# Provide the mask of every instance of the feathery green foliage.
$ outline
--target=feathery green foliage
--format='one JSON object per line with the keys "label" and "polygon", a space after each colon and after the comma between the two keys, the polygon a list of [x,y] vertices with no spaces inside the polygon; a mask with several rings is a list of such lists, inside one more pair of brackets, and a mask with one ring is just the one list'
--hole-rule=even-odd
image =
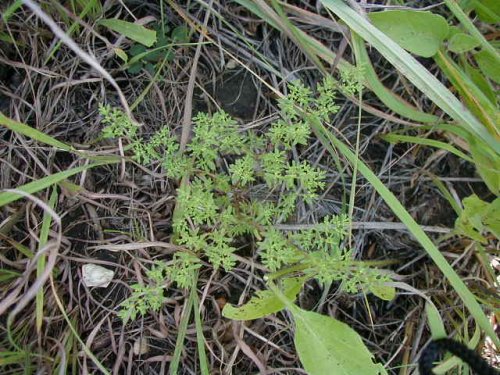
{"label": "feathery green foliage", "polygon": [[[269,269],[271,278],[282,277],[297,271],[303,273],[304,279],[316,279],[323,284],[341,280],[344,291],[353,293],[370,290],[370,286],[383,285],[390,278],[380,271],[353,260],[351,252],[342,246],[351,220],[345,215],[326,217],[312,229],[284,232],[275,225],[294,217],[297,202],[313,203],[325,186],[325,172],[307,161],[292,159],[292,149],[308,145],[311,128],[302,118],[303,110],[327,121],[337,110],[333,80],[327,79],[318,85],[317,96],[300,82],[292,82],[287,96],[279,100],[281,117],[260,137],[249,131],[240,131],[237,122],[222,110],[212,115],[201,113],[194,118],[193,136],[184,154],[180,156],[177,138],[165,126],[148,140],[141,138],[138,127],[125,118],[118,110],[101,106],[105,136],[124,137],[132,144],[132,158],[140,163],[161,163],[168,177],[174,179],[188,179],[177,190],[177,209],[173,224],[176,242],[185,249],[177,252],[171,262],[155,265],[148,273],[149,285],[134,285],[131,297],[122,304],[121,317],[133,319],[149,310],[156,311],[160,308],[166,278],[174,282],[184,289],[193,285],[196,270],[201,267],[201,259],[207,260],[215,269],[231,270],[236,264],[236,241],[240,235],[254,236],[262,264]],[[355,92],[361,88],[350,80],[357,80],[360,73],[354,71],[341,78],[345,88]],[[255,189],[267,188],[266,198],[258,199]],[[278,201],[272,199],[275,192],[281,192]]]}

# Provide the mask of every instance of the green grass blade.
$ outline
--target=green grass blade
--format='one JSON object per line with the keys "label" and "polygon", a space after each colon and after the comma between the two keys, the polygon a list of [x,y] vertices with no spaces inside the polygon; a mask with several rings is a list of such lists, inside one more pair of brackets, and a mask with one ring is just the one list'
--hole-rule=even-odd
{"label": "green grass blade", "polygon": [[[85,5],[85,6],[82,10],[78,16],[80,19],[84,19],[87,15],[97,11],[102,11],[100,2],[97,0],[88,0]],[[62,45],[62,41],[58,41],[56,45],[52,49],[48,51],[48,57],[45,59],[44,64],[47,64],[57,52]],[[70,36],[79,28],[79,23],[75,20],[69,28],[68,27],[67,35]],[[56,6],[63,6],[56,3]]]}
{"label": "green grass blade", "polygon": [[4,23],[7,23],[10,18],[22,5],[23,1],[21,0],[17,0],[6,9],[5,10],[2,15],[2,20],[3,18]]}
{"label": "green grass blade", "polygon": [[[205,349],[205,341],[203,333],[203,329],[200,311],[200,302],[196,291],[194,295],[194,312],[195,322],[197,337],[197,344],[198,354],[200,366],[200,371],[202,375],[210,375],[209,366],[207,357]],[[192,289],[196,290],[196,286]]]}
{"label": "green grass blade", "polygon": [[356,33],[374,47],[392,64],[401,72],[419,89],[458,123],[473,133],[484,142],[490,145],[493,150],[500,153],[500,142],[491,135],[488,131],[471,112],[464,108],[463,104],[436,78],[415,59],[395,42],[375,27],[367,20],[352,9],[342,0],[322,0],[323,4],[341,19]]}
{"label": "green grass blade", "polygon": [[18,272],[6,269],[0,269],[0,283],[4,282],[20,277],[22,274]]}
{"label": "green grass blade", "polygon": [[478,324],[495,343],[496,345],[500,345],[500,340],[496,335],[492,328],[489,320],[484,313],[474,296],[443,256],[431,240],[411,216],[394,195],[370,169],[365,163],[360,160],[356,160],[356,156],[349,148],[326,129],[317,118],[310,116],[308,118],[314,131],[318,138],[329,151],[330,153],[334,153],[336,148],[351,164],[357,163],[359,171],[376,190],[400,220],[406,225],[408,229],[418,241],[448,280],[462,300]]}
{"label": "green grass blade", "polygon": [[186,302],[185,309],[182,316],[177,335],[176,344],[172,360],[170,364],[169,373],[171,375],[177,375],[181,358],[182,351],[184,346],[184,342],[187,331],[188,323],[190,319],[191,315],[191,311],[194,303],[194,298],[193,293],[197,293],[196,281],[191,288],[190,296]]}
{"label": "green grass blade", "polygon": [[[40,191],[52,185],[64,180],[69,177],[86,170],[100,165],[106,164],[108,163],[103,162],[101,163],[95,163],[73,168],[69,170],[53,174],[40,179],[29,183],[22,186],[17,189],[22,191],[26,193],[32,194]],[[22,196],[13,192],[8,191],[4,192],[0,192],[0,207],[17,200],[18,199],[22,198]]]}
{"label": "green grass blade", "polygon": [[352,44],[358,66],[362,66],[364,70],[364,74],[368,88],[372,90],[382,102],[390,109],[400,115],[412,120],[424,123],[438,122],[439,118],[433,115],[425,113],[415,108],[394,93],[381,83],[372,65],[363,41],[356,33],[352,33]]}
{"label": "green grass blade", "polygon": [[22,244],[12,239],[1,233],[0,234],[0,240],[7,242],[10,245],[17,250],[22,254],[31,260],[34,256],[34,254],[29,248]]}
{"label": "green grass blade", "polygon": [[492,135],[498,133],[499,125],[495,119],[500,115],[496,104],[492,103],[478,86],[471,79],[445,52],[440,50],[433,58],[439,67],[445,74],[464,102],[477,118],[481,120]]}
{"label": "green grass blade", "polygon": [[[365,75],[365,85],[376,94],[379,99],[391,110],[398,114],[411,120],[426,123],[436,122],[438,117],[420,111],[384,86],[379,80],[375,73],[369,70],[371,64],[367,56],[361,54],[359,58],[367,64],[367,72]],[[319,57],[331,64],[336,60],[336,54],[316,39],[307,34],[299,28],[294,27],[293,31],[296,37],[301,43],[300,48],[304,46]],[[234,0],[249,10],[278,30],[284,32],[278,23],[261,10],[254,2],[247,0]],[[338,62],[337,67],[340,71],[349,71],[353,69],[353,65],[341,58]]]}
{"label": "green grass blade", "polygon": [[2,113],[0,111],[0,124],[17,133],[22,134],[30,138],[40,142],[69,152],[74,151],[73,147],[62,142],[42,132],[27,125],[13,120],[7,117]]}
{"label": "green grass blade", "polygon": [[433,182],[446,200],[447,200],[450,205],[454,210],[458,217],[461,213],[463,211],[461,206],[460,205],[454,198],[444,183],[436,176],[430,173],[428,173],[430,176]]}
{"label": "green grass blade", "polygon": [[458,4],[456,0],[444,0],[445,3],[462,25],[468,32],[471,35],[480,43],[484,50],[487,50],[495,59],[498,65],[500,63],[500,55],[496,49],[487,41],[481,33],[475,26],[469,18],[463,11]]}
{"label": "green grass blade", "polygon": [[[42,326],[43,321],[44,299],[44,289],[42,286],[36,295],[35,315],[36,331],[40,334]],[[42,221],[42,226],[40,231],[38,248],[40,249],[44,247],[48,240],[49,232],[52,222],[52,216],[45,210]],[[40,256],[37,262],[37,277],[41,276],[45,270],[46,260],[47,255],[45,254]],[[48,206],[52,209],[54,209],[58,195],[56,186],[52,191],[51,195],[49,199]]]}
{"label": "green grass blade", "polygon": [[51,285],[54,297],[60,311],[69,327],[71,332],[81,346],[85,353],[99,369],[104,375],[111,375],[110,373],[99,360],[95,356],[87,345],[83,341],[79,335],[75,327],[74,326],[74,322],[72,322],[66,312],[66,310],[59,297],[56,292],[52,277],[51,275]]}
{"label": "green grass blade", "polygon": [[17,364],[21,363],[26,360],[28,353],[24,352],[1,351],[0,354],[0,366],[5,366],[11,364]]}
{"label": "green grass blade", "polygon": [[438,310],[434,304],[426,301],[425,308],[428,323],[431,333],[433,339],[437,339],[447,337],[447,334],[445,329],[444,324]]}
{"label": "green grass blade", "polygon": [[94,161],[103,164],[115,163],[120,161],[120,157],[113,155],[93,155],[87,152],[76,150],[71,146],[39,131],[23,123],[17,122],[7,117],[0,112],[0,125],[4,126],[9,129],[19,134],[21,134],[39,142],[58,148],[65,151],[72,152],[80,156]]}
{"label": "green grass blade", "polygon": [[453,146],[447,143],[431,139],[423,138],[415,136],[408,136],[391,133],[383,136],[381,138],[388,142],[395,144],[401,142],[411,143],[416,144],[424,145],[441,149],[445,150],[469,162],[474,163],[473,159],[464,153]]}

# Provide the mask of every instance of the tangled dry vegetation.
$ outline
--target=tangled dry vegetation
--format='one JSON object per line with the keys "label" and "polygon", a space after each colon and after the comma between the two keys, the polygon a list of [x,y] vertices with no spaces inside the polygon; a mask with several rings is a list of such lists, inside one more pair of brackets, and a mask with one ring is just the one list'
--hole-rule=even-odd
{"label": "tangled dry vegetation", "polygon": [[[21,354],[3,367],[2,373],[52,373],[66,365],[69,373],[96,373],[96,365],[71,332],[73,328],[92,353],[110,372],[133,374],[163,374],[169,368],[188,291],[169,285],[162,310],[124,324],[117,315],[120,303],[130,294],[130,284],[145,281],[145,272],[155,260],[171,260],[172,215],[175,204],[176,182],[167,178],[159,163],[145,167],[130,161],[94,167],[68,179],[75,185],[61,184],[53,212],[48,209],[52,187],[3,207],[0,212],[0,266],[4,271],[0,280],[0,351]],[[276,92],[285,92],[288,82],[298,79],[314,88],[321,76],[313,63],[293,41],[232,1],[186,2],[165,3],[164,14],[170,28],[188,24],[191,42],[174,48],[174,56],[155,79],[145,68],[135,75],[125,71],[113,48],[128,49],[132,42],[109,31],[81,21],[71,37],[81,48],[93,56],[116,81],[128,103],[138,103],[132,111],[145,137],[165,125],[180,136],[197,112],[222,108],[238,119],[241,128],[264,131],[277,114]],[[335,284],[325,290],[315,281],[308,282],[297,300],[300,307],[333,316],[354,328],[363,338],[368,348],[391,374],[409,374],[429,336],[420,290],[433,298],[450,333],[475,329],[458,295],[372,187],[361,176],[355,199],[352,242],[355,258],[376,261],[394,272],[397,280],[410,286],[390,302],[361,294],[347,295]],[[99,103],[121,106],[116,90],[62,43],[52,56],[58,40],[47,26],[25,6],[14,13],[8,23],[0,23],[0,31],[14,36],[15,45],[0,40],[0,110],[7,116],[93,155],[119,155],[124,153],[121,142],[101,138],[102,125],[98,111]],[[385,112],[376,97],[367,90],[360,113],[354,102],[341,96],[331,128],[352,144],[356,142],[358,119],[360,115],[360,155],[432,238],[472,291],[492,300],[496,292],[467,239],[449,235],[457,216],[432,180],[436,175],[458,200],[474,192],[486,200],[488,192],[471,165],[446,152],[415,145],[390,145],[379,136],[406,127],[414,127],[415,136],[421,132],[416,124]],[[287,312],[245,323],[224,319],[220,313],[225,303],[239,304],[264,287],[263,270],[251,239],[240,239],[237,266],[230,273],[204,265],[199,275],[198,292],[211,374],[251,374],[263,369],[269,374],[304,374],[293,345],[293,325]],[[10,189],[80,165],[85,161],[71,152],[60,151],[0,126],[0,189]],[[350,187],[350,168],[339,169],[320,141],[311,141],[308,147],[296,148],[295,155],[327,171],[327,191],[312,205],[301,203],[290,227],[317,223],[325,215],[339,213]],[[343,58],[352,60],[346,29],[327,18],[317,2],[296,1],[286,9],[295,24],[333,50],[343,49]],[[433,104],[421,96],[373,49],[369,55],[385,85],[427,113],[434,112]],[[161,17],[158,2],[105,1],[106,16],[150,21]],[[43,283],[37,277],[35,256],[43,238],[43,215],[53,215],[47,262],[53,272]],[[82,283],[82,264],[94,263],[115,271],[109,288],[89,288]],[[194,322],[189,322],[181,363],[182,374],[199,373]],[[77,20],[65,7],[55,7],[49,14],[63,27]],[[35,304],[28,292],[44,290],[43,320],[37,323]],[[432,61],[421,60],[433,72]]]}

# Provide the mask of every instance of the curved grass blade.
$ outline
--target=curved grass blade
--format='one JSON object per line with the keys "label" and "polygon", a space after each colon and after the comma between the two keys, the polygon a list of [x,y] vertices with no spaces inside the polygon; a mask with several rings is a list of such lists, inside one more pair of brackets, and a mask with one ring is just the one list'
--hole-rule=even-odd
{"label": "curved grass blade", "polygon": [[397,144],[395,143],[403,142],[424,145],[441,149],[445,150],[469,162],[474,163],[473,159],[461,151],[451,145],[447,143],[435,140],[413,136],[408,136],[391,133],[383,136],[381,138],[390,143]]}
{"label": "curved grass blade", "polygon": [[425,250],[447,279],[460,297],[478,324],[493,341],[496,345],[500,345],[500,340],[496,335],[488,319],[474,296],[434,244],[394,195],[372,171],[364,162],[356,158],[355,154],[342,142],[329,132],[317,118],[312,116],[307,116],[312,128],[318,138],[331,154],[335,153],[335,149],[339,151],[351,164],[357,163],[359,171],[376,190],[399,219],[403,222]]}
{"label": "curved grass blade", "polygon": [[382,102],[390,109],[400,115],[415,121],[426,123],[431,123],[440,120],[437,116],[425,113],[415,108],[391,91],[381,83],[371,63],[363,41],[356,33],[352,32],[352,44],[358,66],[363,66],[367,87],[373,91]]}
{"label": "curved grass blade", "polygon": [[[84,171],[91,168],[101,165],[108,164],[107,162],[103,162],[99,163],[95,163],[73,168],[69,170],[53,174],[40,179],[29,183],[22,186],[17,189],[27,193],[32,194],[42,190],[52,185],[60,182],[76,174]],[[13,192],[8,191],[6,192],[0,192],[0,207],[17,200],[23,197],[22,196]]]}
{"label": "curved grass blade", "polygon": [[75,150],[73,147],[50,136],[42,132],[23,123],[18,122],[7,117],[2,113],[0,111],[0,125],[2,125],[14,132],[24,135],[39,142],[58,148],[62,150],[70,152],[74,152]]}
{"label": "curved grass blade", "polygon": [[500,153],[500,142],[498,142],[499,134],[492,135],[471,112],[464,108],[463,104],[436,78],[415,59],[395,42],[375,27],[367,20],[352,9],[343,0],[321,0],[324,5],[341,19],[355,32],[362,38],[374,47],[392,64],[401,72],[420,90],[449,115],[459,124],[474,134],[498,153]]}
{"label": "curved grass blade", "polygon": [[[375,73],[370,71],[371,64],[367,56],[360,55],[361,61],[364,61],[367,66],[367,71],[365,75],[366,84],[389,109],[402,116],[411,120],[426,123],[436,122],[438,117],[422,112],[388,89],[381,83]],[[310,51],[330,64],[333,64],[337,56],[336,54],[316,39],[307,34],[299,28],[294,27],[294,32],[296,37],[301,43],[300,47],[306,48]],[[283,32],[282,27],[271,17],[261,10],[257,4],[248,0],[234,0],[249,10],[278,30]],[[340,58],[336,67],[341,71],[350,71],[354,67],[344,59]]]}

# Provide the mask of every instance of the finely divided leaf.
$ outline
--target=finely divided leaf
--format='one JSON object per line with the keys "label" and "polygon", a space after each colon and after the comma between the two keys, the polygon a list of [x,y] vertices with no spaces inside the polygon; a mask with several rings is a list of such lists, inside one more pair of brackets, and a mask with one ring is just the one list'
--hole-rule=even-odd
{"label": "finely divided leaf", "polygon": [[294,306],[292,312],[296,324],[295,345],[301,361],[308,374],[313,375],[335,374],[342,375],[370,375],[387,374],[385,368],[380,364],[373,363],[373,356],[366,347],[358,333],[344,323],[330,317],[313,312],[306,311]]}
{"label": "finely divided leaf", "polygon": [[[280,311],[285,307],[285,303],[281,300],[270,290],[266,290],[264,291],[259,291],[256,296],[252,297],[250,301],[241,307],[235,307],[229,304],[226,304],[222,312],[222,316],[235,320],[251,320],[260,318]],[[293,301],[301,289],[304,282],[304,278],[290,278],[283,280],[282,292],[289,300]]]}

